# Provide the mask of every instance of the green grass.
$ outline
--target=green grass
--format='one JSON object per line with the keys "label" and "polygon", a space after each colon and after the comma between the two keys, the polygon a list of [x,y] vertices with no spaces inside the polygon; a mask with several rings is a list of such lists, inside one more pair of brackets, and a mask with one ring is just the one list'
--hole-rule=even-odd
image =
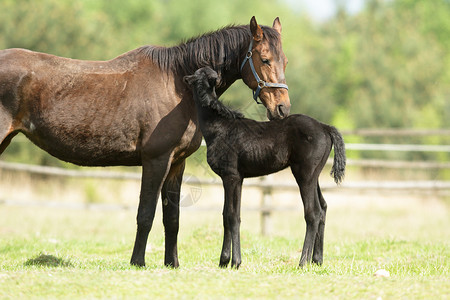
{"label": "green grass", "polygon": [[[182,211],[181,228],[179,238],[179,255],[181,267],[176,270],[163,267],[164,244],[161,216],[157,215],[149,240],[146,257],[147,267],[140,269],[129,265],[135,230],[135,211],[109,211],[71,210],[51,208],[0,206],[0,298],[202,298],[278,298],[333,299],[446,299],[450,295],[449,206],[440,202],[397,202],[392,206],[387,202],[379,203],[375,200],[367,205],[330,205],[326,228],[324,266],[298,267],[305,227],[301,211],[273,214],[274,236],[264,238],[258,234],[259,217],[257,213],[245,212],[242,217],[242,247],[243,263],[238,271],[218,268],[222,234],[220,209],[215,212],[202,212]],[[374,272],[382,268],[390,271],[390,278],[373,277]]]}

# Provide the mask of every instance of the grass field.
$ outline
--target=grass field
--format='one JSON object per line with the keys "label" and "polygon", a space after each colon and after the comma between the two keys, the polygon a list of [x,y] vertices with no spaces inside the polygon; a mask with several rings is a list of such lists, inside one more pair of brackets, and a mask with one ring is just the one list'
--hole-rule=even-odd
{"label": "grass field", "polygon": [[[197,298],[289,298],[314,299],[448,299],[450,294],[450,218],[449,203],[426,197],[404,197],[400,194],[381,199],[376,194],[344,201],[333,200],[333,195],[324,195],[329,203],[325,240],[324,266],[311,266],[301,269],[297,268],[305,230],[301,207],[296,211],[273,214],[273,235],[265,238],[259,235],[259,215],[255,212],[244,212],[242,218],[242,246],[243,262],[239,271],[218,269],[222,232],[220,210],[209,212],[182,211],[181,228],[179,238],[179,255],[181,268],[174,270],[163,267],[163,232],[160,213],[156,218],[150,237],[146,256],[147,268],[139,269],[129,265],[135,230],[135,210],[78,210],[59,208],[0,206],[0,298],[12,299],[25,298]],[[384,268],[390,273],[390,277],[375,277],[374,272]]]}

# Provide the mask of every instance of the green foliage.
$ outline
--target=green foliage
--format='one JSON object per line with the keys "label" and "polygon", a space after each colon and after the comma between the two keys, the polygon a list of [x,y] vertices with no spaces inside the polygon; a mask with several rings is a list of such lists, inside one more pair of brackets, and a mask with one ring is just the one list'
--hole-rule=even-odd
{"label": "green foliage", "polygon": [[[90,1],[46,0],[39,1],[23,0],[2,0],[0,4],[0,48],[21,47],[68,57],[84,59],[110,59],[120,54],[145,44],[175,45],[187,39],[230,24],[247,24],[254,14],[261,24],[271,25],[274,17],[280,16],[283,27],[283,48],[289,60],[286,75],[292,106],[291,113],[304,113],[329,123],[337,122],[340,129],[376,127],[450,128],[450,2],[445,0],[397,0],[393,1],[367,0],[364,10],[350,16],[342,9],[331,19],[323,23],[315,23],[307,15],[291,10],[286,2],[281,0],[218,1],[214,0],[187,1],[107,0]],[[229,104],[240,109],[250,118],[265,119],[265,110],[252,102],[251,93],[244,84],[237,82],[223,97]],[[35,152],[30,143],[19,143],[14,151],[8,149],[5,155],[14,160],[22,160],[19,156],[31,157],[41,163],[58,165],[44,154],[31,155],[23,153]],[[438,138],[435,143],[443,143]]]}
{"label": "green foliage", "polygon": [[[295,99],[295,93],[303,94],[302,101],[294,102],[295,110],[305,110],[325,121],[330,121],[341,106],[348,112],[350,124],[356,128],[385,127],[409,127],[430,126],[438,128],[448,126],[448,104],[445,100],[448,95],[450,81],[446,80],[448,51],[444,47],[447,41],[441,42],[432,36],[420,31],[417,27],[418,22],[428,22],[432,15],[417,20],[418,13],[403,6],[397,8],[379,1],[371,1],[366,10],[354,16],[348,16],[343,13],[323,25],[317,33],[319,38],[310,48],[306,57],[312,57],[301,76],[299,83],[302,87],[289,93]],[[450,7],[442,7],[450,19]],[[432,110],[431,114],[422,114],[423,109]],[[287,75],[290,85],[294,76]],[[427,1],[429,7],[435,4]]]}
{"label": "green foliage", "polygon": [[66,56],[76,58],[88,58],[90,53],[95,55],[96,51],[100,51],[99,45],[103,45],[107,41],[106,37],[99,36],[96,32],[99,25],[95,19],[87,19],[84,14],[83,7],[76,3],[69,1],[47,0],[43,1],[21,0],[1,1],[0,8],[0,48],[25,48],[37,51],[46,52],[57,55]]}

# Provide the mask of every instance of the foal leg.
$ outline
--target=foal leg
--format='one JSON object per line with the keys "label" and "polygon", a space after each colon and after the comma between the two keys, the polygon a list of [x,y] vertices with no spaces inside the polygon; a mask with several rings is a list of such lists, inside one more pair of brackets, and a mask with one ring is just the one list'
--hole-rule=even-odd
{"label": "foal leg", "polygon": [[172,166],[162,188],[163,216],[163,222],[165,229],[165,255],[164,264],[169,267],[178,268],[179,266],[177,251],[177,238],[179,227],[179,214],[180,192],[185,164],[185,160],[182,163]]}
{"label": "foal leg", "polygon": [[321,210],[317,188],[318,176],[312,175],[310,171],[314,166],[301,165],[293,165],[291,168],[293,174],[299,186],[304,208],[304,216],[306,223],[306,233],[299,265],[301,267],[307,263],[311,262],[315,242],[318,231],[322,208]]}
{"label": "foal leg", "polygon": [[327,204],[321,192],[321,190],[319,184],[317,184],[317,192],[320,205],[321,209],[321,213],[318,230],[316,237],[316,240],[314,245],[314,249],[312,261],[320,266],[323,262],[323,257],[324,235],[325,223],[327,208]]}
{"label": "foal leg", "polygon": [[223,213],[223,224],[224,230],[223,243],[220,258],[219,267],[224,268],[226,268],[231,258],[231,229],[229,220],[228,216],[230,208],[228,208],[229,204],[225,202],[224,204]]}
{"label": "foal leg", "polygon": [[161,190],[162,185],[167,175],[171,159],[171,155],[167,155],[162,157],[145,160],[144,158],[143,166],[140,199],[137,217],[137,231],[135,243],[131,261],[131,265],[141,266],[145,266],[145,251],[149,232],[150,232],[154,218],[157,204],[158,196]]}
{"label": "foal leg", "polygon": [[223,181],[225,196],[225,200],[223,212],[224,237],[219,266],[226,268],[230,260],[231,246],[232,245],[231,267],[238,269],[241,263],[240,234],[240,225],[241,221],[240,216],[240,206],[242,185],[243,179],[237,176],[227,176],[222,179]]}
{"label": "foal leg", "polygon": [[318,184],[315,182],[308,182],[300,185],[300,189],[303,203],[304,207],[304,215],[306,223],[306,233],[300,261],[299,266],[302,267],[307,263],[311,262],[312,258],[313,250],[318,230],[321,213],[321,210],[317,194],[316,185]]}

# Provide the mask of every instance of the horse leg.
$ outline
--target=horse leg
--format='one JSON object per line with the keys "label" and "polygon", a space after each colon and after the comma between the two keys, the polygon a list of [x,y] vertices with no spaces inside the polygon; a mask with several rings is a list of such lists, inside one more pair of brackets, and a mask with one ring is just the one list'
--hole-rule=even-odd
{"label": "horse leg", "polygon": [[231,244],[232,246],[231,267],[238,269],[241,263],[240,234],[240,207],[242,184],[242,178],[235,176],[226,176],[223,180],[225,199],[223,214],[224,237],[219,267],[227,267],[230,260]]}
{"label": "horse leg", "polygon": [[2,111],[2,109],[0,106],[0,154],[2,154],[6,148],[7,148],[10,143],[12,139],[18,132],[13,132],[12,120],[8,114]]}
{"label": "horse leg", "polygon": [[174,166],[172,166],[163,185],[161,195],[162,193],[163,209],[163,222],[165,229],[165,255],[164,264],[169,267],[178,268],[179,266],[177,251],[177,238],[179,227],[179,214],[180,192],[185,164],[184,159],[183,162]]}
{"label": "horse leg", "polygon": [[17,132],[13,132],[6,136],[0,143],[0,155],[2,154],[9,145],[14,136],[18,135],[17,134]]}
{"label": "horse leg", "polygon": [[141,188],[140,199],[137,217],[137,229],[136,238],[131,260],[131,265],[141,266],[145,266],[145,252],[148,236],[151,229],[155,214],[157,204],[158,196],[161,190],[163,182],[168,173],[171,159],[171,155],[166,155],[161,157],[147,160],[143,160]]}
{"label": "horse leg", "polygon": [[320,266],[323,262],[323,258],[324,236],[325,223],[327,208],[327,204],[321,192],[321,190],[319,184],[317,184],[317,192],[320,205],[321,209],[321,215],[319,223],[318,231],[316,236],[316,240],[314,245],[314,249],[312,261]]}

